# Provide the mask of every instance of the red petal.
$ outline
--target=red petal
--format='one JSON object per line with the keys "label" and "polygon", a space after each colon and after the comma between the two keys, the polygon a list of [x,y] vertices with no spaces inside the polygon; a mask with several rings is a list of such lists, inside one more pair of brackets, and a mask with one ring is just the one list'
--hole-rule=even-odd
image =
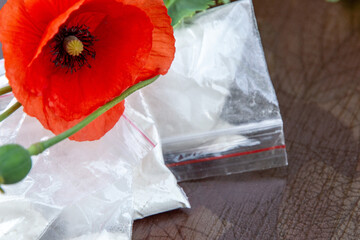
{"label": "red petal", "polygon": [[139,76],[136,81],[137,82],[152,78],[153,77],[160,74],[163,75],[167,73],[169,69],[174,58],[175,52],[175,39],[173,35],[173,29],[171,25],[171,18],[167,14],[167,9],[164,4],[162,0],[140,0],[136,1],[130,0],[124,0],[124,3],[127,4],[133,5],[140,8],[148,14],[154,27],[153,34],[153,43],[151,52],[147,61]]}
{"label": "red petal", "polygon": [[[27,10],[29,16],[37,27],[41,27],[41,29],[45,30],[50,22],[65,12],[75,4],[79,4],[80,0],[26,0],[22,0],[23,4]],[[10,0],[7,2],[12,1]]]}
{"label": "red petal", "polygon": [[[72,140],[79,141],[91,141],[100,139],[105,133],[112,129],[119,119],[123,113],[124,109],[124,101],[112,108],[102,115],[97,118],[84,128],[69,138]],[[72,127],[86,117],[77,120],[71,121],[66,121],[50,113],[47,115],[52,116],[48,118],[48,124],[50,127],[49,129],[56,134],[59,134]]]}

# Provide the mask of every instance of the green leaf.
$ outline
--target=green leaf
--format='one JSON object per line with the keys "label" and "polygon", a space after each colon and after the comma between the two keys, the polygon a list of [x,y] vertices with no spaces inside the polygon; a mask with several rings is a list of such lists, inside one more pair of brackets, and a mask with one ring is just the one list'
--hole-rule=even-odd
{"label": "green leaf", "polygon": [[[168,13],[172,20],[172,26],[174,26],[181,21],[184,17],[189,17],[195,14],[196,12],[205,10],[209,8],[211,6],[215,5],[215,1],[213,0],[164,0],[165,5],[168,9]],[[227,1],[225,0],[225,2],[229,2]]]}

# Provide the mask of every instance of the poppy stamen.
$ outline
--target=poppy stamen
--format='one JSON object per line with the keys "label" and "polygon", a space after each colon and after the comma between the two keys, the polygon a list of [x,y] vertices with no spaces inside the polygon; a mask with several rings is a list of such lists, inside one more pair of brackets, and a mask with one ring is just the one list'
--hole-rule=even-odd
{"label": "poppy stamen", "polygon": [[57,66],[71,70],[71,73],[76,71],[80,69],[85,65],[91,69],[91,65],[87,62],[89,58],[95,58],[96,53],[93,47],[94,43],[97,39],[90,33],[89,28],[84,25],[79,26],[75,26],[69,27],[65,26],[59,29],[59,31],[52,41],[51,45],[51,49],[52,56],[51,61]]}

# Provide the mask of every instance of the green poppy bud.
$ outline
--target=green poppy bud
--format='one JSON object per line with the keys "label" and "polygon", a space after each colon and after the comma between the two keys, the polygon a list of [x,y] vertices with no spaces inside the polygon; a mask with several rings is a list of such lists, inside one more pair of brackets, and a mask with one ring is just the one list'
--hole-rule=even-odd
{"label": "green poppy bud", "polygon": [[18,182],[24,179],[30,171],[32,164],[31,157],[29,153],[26,149],[19,145],[15,144],[7,144],[9,145],[4,145],[0,147],[0,184],[13,184]]}

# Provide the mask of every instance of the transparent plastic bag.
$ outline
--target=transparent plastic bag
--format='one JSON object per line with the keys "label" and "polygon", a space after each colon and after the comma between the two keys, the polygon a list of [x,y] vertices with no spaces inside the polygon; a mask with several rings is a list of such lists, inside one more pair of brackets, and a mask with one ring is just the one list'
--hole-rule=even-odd
{"label": "transparent plastic bag", "polygon": [[[131,102],[136,102],[136,106],[141,112],[137,111],[127,104],[124,115],[116,127],[101,140],[90,143],[79,143],[66,141],[66,145],[56,150],[54,146],[45,152],[49,167],[40,168],[37,173],[32,172],[26,180],[38,188],[28,188],[22,183],[9,187],[8,192],[16,191],[8,197],[0,199],[0,209],[4,213],[0,219],[0,239],[82,239],[86,240],[99,239],[128,239],[130,235],[130,218],[137,219],[167,211],[179,208],[189,208],[190,204],[183,190],[178,186],[175,178],[164,162],[158,133],[153,121],[147,114],[141,94],[136,93],[127,99]],[[26,145],[52,134],[42,128],[36,120],[25,115],[20,110],[0,125],[0,144],[7,142],[20,142]],[[70,184],[81,184],[86,186],[93,177],[85,173],[78,179],[67,180],[68,177],[83,167],[89,170],[101,166],[105,169],[95,177],[99,178],[109,170],[109,165],[115,154],[119,157],[118,168],[111,169],[112,173],[116,179],[103,181],[96,184],[101,187],[97,190],[93,188],[75,193],[68,190],[77,190]],[[14,100],[11,93],[0,97],[0,113]],[[43,184],[47,177],[55,177],[45,191],[41,192],[41,196],[33,196]],[[8,84],[4,74],[3,61],[0,59],[0,86]],[[55,199],[53,189],[57,187],[61,199]],[[64,174],[60,172],[53,173],[63,168],[67,169]],[[78,161],[77,159],[91,156],[85,161]],[[64,154],[63,148],[69,148],[67,155]],[[107,157],[106,150],[111,154]],[[38,174],[44,178],[37,178]],[[20,220],[23,215],[27,216]]]}
{"label": "transparent plastic bag", "polygon": [[[43,153],[33,158],[33,166],[31,171],[24,181],[17,184],[4,186],[7,195],[0,198],[0,209],[2,213],[0,219],[0,239],[18,240],[39,239],[45,240],[82,239],[90,240],[97,239],[131,239],[131,234],[133,211],[133,193],[132,189],[133,175],[133,169],[140,164],[142,159],[153,149],[155,144],[128,119],[123,117],[101,140],[89,142],[75,142],[66,140],[48,149]],[[0,124],[0,145],[10,143],[19,143],[26,147],[33,143],[54,135],[49,131],[44,129],[36,119],[28,116],[20,109]],[[0,97],[0,104],[10,106],[16,100],[10,95]],[[4,83],[4,70],[0,61],[0,81]]]}
{"label": "transparent plastic bag", "polygon": [[[177,184],[176,178],[166,166],[163,157],[161,144],[153,144],[154,148],[152,150],[143,160],[140,165],[134,169],[133,178],[134,210],[134,219],[138,219],[163,212],[179,208],[190,208],[190,204],[184,192]],[[137,92],[126,98],[126,106],[125,110],[126,118],[129,118],[138,125],[147,137],[152,139],[148,141],[160,142],[160,138],[156,127],[153,120],[149,116],[146,104],[141,93]]]}
{"label": "transparent plastic bag", "polygon": [[176,45],[176,52],[175,59],[169,72],[166,76],[160,78],[152,85],[141,91],[147,104],[150,115],[154,120],[160,133],[164,156],[166,164],[173,172],[179,181],[283,166],[287,163],[282,121],[276,95],[269,76],[251,2],[250,0],[242,0],[209,10],[183,22],[180,26],[175,29]]}

